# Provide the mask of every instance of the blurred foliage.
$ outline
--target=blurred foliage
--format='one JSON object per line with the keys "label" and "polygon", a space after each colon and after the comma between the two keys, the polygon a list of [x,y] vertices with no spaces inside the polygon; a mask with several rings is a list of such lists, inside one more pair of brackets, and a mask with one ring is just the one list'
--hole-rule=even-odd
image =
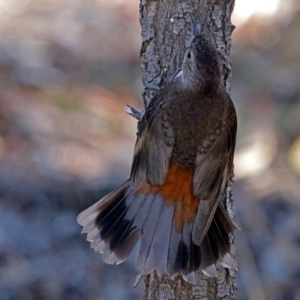
{"label": "blurred foliage", "polygon": [[[141,108],[141,74],[138,55],[140,44],[138,17],[138,3],[132,0],[96,1],[67,1],[51,0],[40,2],[32,0],[20,1],[0,1],[0,224],[0,300],[79,299],[141,299],[143,287],[141,283],[136,289],[132,288],[135,279],[134,256],[120,266],[106,266],[101,261],[101,256],[90,250],[76,223],[77,213],[94,202],[128,177],[136,131],[136,122],[124,112],[125,103]],[[233,67],[232,95],[238,111],[239,127],[236,160],[235,208],[238,223],[243,230],[236,233],[236,244],[241,267],[237,275],[239,291],[237,299],[262,300],[300,299],[300,184],[300,60],[299,29],[300,17],[299,6],[295,0],[291,10],[282,10],[272,17],[253,17],[238,27],[234,32],[232,53]]]}

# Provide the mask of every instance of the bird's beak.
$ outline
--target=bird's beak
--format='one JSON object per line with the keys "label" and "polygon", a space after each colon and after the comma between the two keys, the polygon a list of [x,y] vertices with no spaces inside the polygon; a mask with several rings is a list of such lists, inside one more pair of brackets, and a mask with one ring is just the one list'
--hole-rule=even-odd
{"label": "bird's beak", "polygon": [[194,37],[200,35],[199,31],[198,30],[195,22],[190,12],[189,14],[190,18],[192,27],[192,32]]}
{"label": "bird's beak", "polygon": [[181,69],[183,69],[186,63],[186,56],[185,54],[181,67]]}

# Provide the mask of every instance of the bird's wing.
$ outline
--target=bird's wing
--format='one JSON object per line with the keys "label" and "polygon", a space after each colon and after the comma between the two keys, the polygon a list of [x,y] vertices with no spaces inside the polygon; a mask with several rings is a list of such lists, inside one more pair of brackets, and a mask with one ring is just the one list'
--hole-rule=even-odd
{"label": "bird's wing", "polygon": [[140,123],[140,128],[135,146],[133,162],[131,170],[131,186],[137,188],[146,183],[153,185],[163,185],[167,175],[174,142],[174,134],[172,129],[166,119],[166,114],[162,108],[163,104],[163,97],[159,96],[154,98],[150,103]]}
{"label": "bird's wing", "polygon": [[208,230],[220,200],[221,195],[224,190],[227,181],[233,169],[233,156],[234,152],[237,126],[236,116],[234,108],[232,109],[224,116],[224,120],[220,129],[215,136],[206,141],[203,146],[199,151],[196,157],[195,168],[193,178],[193,192],[195,196],[199,198],[200,202],[193,229],[193,240],[195,244],[201,244]]}

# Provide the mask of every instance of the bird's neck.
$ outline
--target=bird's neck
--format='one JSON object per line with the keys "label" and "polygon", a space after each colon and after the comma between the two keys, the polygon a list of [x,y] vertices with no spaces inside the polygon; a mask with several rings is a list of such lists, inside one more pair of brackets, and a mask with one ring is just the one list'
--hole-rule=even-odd
{"label": "bird's neck", "polygon": [[213,91],[217,92],[221,86],[221,78],[218,77],[213,74],[205,74],[205,76],[201,76],[199,73],[199,76],[184,76],[184,73],[180,78],[184,89],[199,91],[204,92],[213,92]]}

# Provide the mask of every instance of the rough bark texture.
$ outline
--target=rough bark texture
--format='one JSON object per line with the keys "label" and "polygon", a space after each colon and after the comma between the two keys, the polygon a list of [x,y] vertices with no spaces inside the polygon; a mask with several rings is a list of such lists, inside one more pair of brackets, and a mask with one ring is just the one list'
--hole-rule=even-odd
{"label": "rough bark texture", "polygon": [[[140,21],[142,29],[142,45],[141,50],[143,77],[143,83],[145,87],[144,98],[145,107],[149,102],[156,91],[151,86],[161,86],[173,76],[179,69],[182,62],[185,50],[191,38],[191,27],[188,13],[190,12],[195,20],[198,24],[205,23],[205,34],[210,35],[213,39],[220,54],[220,58],[222,62],[222,73],[225,87],[230,92],[231,74],[231,62],[229,57],[231,42],[232,25],[230,19],[234,4],[234,0],[141,0],[140,5]],[[167,276],[160,278],[154,273],[145,277],[145,299],[149,300],[166,299],[235,299],[236,286],[235,283],[235,272],[223,269],[219,269],[219,278],[209,278],[203,275],[198,285],[194,286],[187,283],[178,275],[174,280]],[[231,191],[232,179],[227,185],[226,193],[224,200],[230,213],[232,205]]]}

